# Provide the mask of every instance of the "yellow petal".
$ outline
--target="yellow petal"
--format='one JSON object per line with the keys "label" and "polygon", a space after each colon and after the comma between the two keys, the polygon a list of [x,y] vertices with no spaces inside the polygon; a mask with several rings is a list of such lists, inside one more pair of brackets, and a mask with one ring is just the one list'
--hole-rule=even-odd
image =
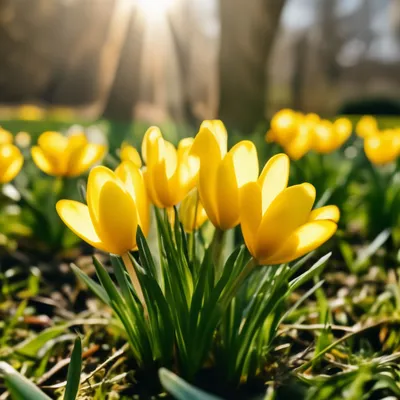
{"label": "yellow petal", "polygon": [[297,228],[307,222],[315,199],[315,189],[310,183],[303,183],[303,184],[292,186],[284,190],[277,196],[263,216],[261,224],[257,233],[257,244],[255,250],[258,259],[263,259],[269,255],[274,254],[277,248],[281,246],[288,236]]}
{"label": "yellow petal", "polygon": [[203,121],[200,127],[200,131],[203,128],[208,128],[213,134],[217,140],[221,153],[222,158],[227,152],[227,131],[225,126],[221,120],[206,120],[204,121]]}
{"label": "yellow petal", "polygon": [[163,141],[162,135],[160,129],[156,127],[150,127],[146,132],[143,139],[142,144],[142,155],[143,159],[148,166],[152,166],[155,163],[159,161],[162,150],[161,147],[164,146]]}
{"label": "yellow petal", "polygon": [[262,188],[262,213],[263,215],[274,199],[287,187],[289,176],[290,161],[286,154],[277,154],[270,159],[266,164],[259,178],[259,184]]}
{"label": "yellow petal", "polygon": [[394,161],[397,157],[399,152],[399,148],[396,144],[397,141],[393,135],[381,134],[383,135],[371,135],[365,138],[364,143],[364,150],[367,157],[371,162],[375,164],[380,165],[386,164]]}
{"label": "yellow petal", "polygon": [[154,174],[153,169],[154,171],[154,167],[152,168],[144,167],[143,170],[143,175],[148,196],[151,202],[155,205],[160,208],[163,208],[163,205],[158,197],[156,189],[153,182]]}
{"label": "yellow petal", "polygon": [[46,156],[41,148],[37,146],[32,146],[31,151],[32,158],[37,167],[47,174],[50,175],[56,176],[58,171],[53,164],[53,160]]}
{"label": "yellow petal", "polygon": [[251,254],[254,256],[254,246],[258,230],[261,222],[262,212],[262,195],[261,188],[257,182],[250,182],[242,187],[240,195],[240,220],[243,237],[246,245]]}
{"label": "yellow petal", "polygon": [[293,232],[276,252],[269,257],[257,260],[262,264],[277,264],[286,263],[296,259],[316,249],[333,236],[337,229],[337,225],[333,221],[325,220],[315,221],[306,223]]}
{"label": "yellow petal", "polygon": [[285,151],[289,156],[293,160],[297,160],[301,158],[311,149],[312,145],[312,130],[309,124],[300,124],[297,129],[297,133],[291,141],[284,146]]}
{"label": "yellow petal", "polygon": [[126,189],[134,200],[136,206],[138,223],[146,236],[149,232],[150,220],[150,211],[148,195],[147,194],[143,175],[140,169],[131,161],[125,161],[119,165],[115,171],[116,176],[123,182]]}
{"label": "yellow petal", "polygon": [[218,142],[212,132],[207,128],[202,128],[196,136],[189,154],[200,159],[200,166],[198,187],[201,201],[211,222],[216,226],[218,225],[216,206],[216,179],[218,167],[221,161],[221,151]]}
{"label": "yellow petal", "polygon": [[87,171],[90,167],[101,159],[104,155],[106,151],[106,147],[102,145],[90,143],[78,148],[71,152],[68,166],[67,175],[73,177],[78,176],[82,174]]}
{"label": "yellow petal", "polygon": [[100,197],[104,186],[108,181],[112,181],[117,182],[117,178],[113,171],[103,166],[96,166],[90,171],[88,179],[87,190],[87,202],[92,221],[97,231],[99,231],[99,209]]}
{"label": "yellow petal", "polygon": [[132,161],[136,166],[140,168],[142,165],[141,159],[139,153],[136,148],[124,142],[121,148],[120,157],[122,161]]}
{"label": "yellow petal", "polygon": [[65,175],[69,156],[69,154],[67,150],[68,146],[68,138],[58,132],[48,131],[40,135],[38,140],[38,144],[47,158],[51,163],[53,167],[53,175]]}
{"label": "yellow petal", "polygon": [[13,135],[8,131],[0,127],[0,145],[5,144],[11,144],[13,141]]}
{"label": "yellow petal", "polygon": [[136,246],[137,212],[135,204],[131,196],[123,189],[119,183],[114,180],[107,180],[102,186],[99,196],[98,214],[99,230],[97,226],[95,228],[102,242],[106,244],[111,253],[122,255],[128,251],[133,250]]}
{"label": "yellow petal", "polygon": [[0,182],[5,183],[9,182],[14,179],[21,169],[23,162],[23,157],[19,149],[15,146],[11,144],[4,144],[0,146]]}
{"label": "yellow petal", "polygon": [[333,125],[330,121],[326,120],[322,120],[314,129],[314,135],[313,146],[314,150],[320,153],[324,154],[329,153],[335,150],[338,146],[338,145],[335,139],[335,133],[333,129]]}
{"label": "yellow petal", "polygon": [[258,176],[258,161],[256,148],[252,142],[248,141],[241,141],[234,146],[227,154],[218,168],[216,185],[217,217],[220,228],[224,230],[230,229],[239,223],[240,190],[245,184],[256,181]]}
{"label": "yellow petal", "polygon": [[309,221],[320,220],[331,220],[337,223],[339,221],[340,217],[340,212],[337,206],[333,205],[329,205],[314,210],[310,213],[309,220]]}
{"label": "yellow petal", "polygon": [[96,232],[90,217],[89,211],[87,206],[76,201],[68,200],[59,200],[56,205],[56,209],[59,216],[68,227],[71,230],[82,239],[94,247],[107,252],[111,251],[101,241]]}
{"label": "yellow petal", "polygon": [[189,233],[197,229],[203,225],[207,219],[207,215],[200,201],[199,196],[197,190],[193,190],[192,192],[187,195],[180,205],[179,210],[179,217],[182,224],[184,228],[185,232]]}
{"label": "yellow petal", "polygon": [[208,127],[201,127],[195,138],[190,151],[190,155],[196,157],[201,161],[199,162],[205,164],[213,157],[219,162],[226,153],[226,148],[221,151],[220,143],[217,138]]}

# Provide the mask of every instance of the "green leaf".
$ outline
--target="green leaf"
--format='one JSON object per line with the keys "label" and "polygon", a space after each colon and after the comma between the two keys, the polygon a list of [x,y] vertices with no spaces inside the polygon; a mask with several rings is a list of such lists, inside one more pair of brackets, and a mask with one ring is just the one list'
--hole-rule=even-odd
{"label": "green leaf", "polygon": [[314,277],[314,276],[319,274],[323,268],[325,263],[330,257],[333,253],[329,253],[319,259],[313,266],[301,275],[298,277],[289,282],[289,287],[288,294],[291,293],[303,284]]}
{"label": "green leaf", "polygon": [[72,264],[70,266],[75,274],[82,282],[86,284],[93,293],[102,301],[106,304],[110,306],[110,298],[104,288],[98,284],[86,274],[79,269],[76,265]]}
{"label": "green leaf", "polygon": [[7,387],[12,396],[12,400],[52,400],[44,393],[32,382],[12,368],[8,363],[4,362],[0,362],[0,373],[4,378]]}
{"label": "green leaf", "polygon": [[171,394],[175,399],[180,400],[221,400],[221,398],[210,394],[191,385],[170,371],[162,367],[159,371],[159,375],[160,381],[165,390]]}
{"label": "green leaf", "polygon": [[33,337],[27,339],[15,346],[14,349],[18,353],[28,357],[37,357],[37,354],[42,347],[46,345],[48,341],[57,337],[65,333],[67,326],[65,325],[61,325],[59,326],[52,327],[43,331],[37,335]]}
{"label": "green leaf", "polygon": [[77,396],[79,388],[81,375],[82,361],[82,345],[81,340],[79,336],[77,336],[74,345],[69,366],[68,368],[66,389],[64,395],[64,400],[75,400]]}
{"label": "green leaf", "polygon": [[390,236],[391,232],[391,229],[385,229],[364,249],[360,252],[354,264],[354,269],[356,270],[360,269],[363,265],[371,256],[375,254],[380,247],[387,241]]}

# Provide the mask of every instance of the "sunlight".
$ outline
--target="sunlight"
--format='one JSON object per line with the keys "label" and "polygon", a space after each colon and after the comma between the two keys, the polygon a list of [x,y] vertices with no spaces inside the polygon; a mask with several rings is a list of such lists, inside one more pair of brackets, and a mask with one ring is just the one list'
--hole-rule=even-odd
{"label": "sunlight", "polygon": [[137,0],[137,4],[139,9],[143,15],[147,20],[152,19],[156,17],[164,16],[176,0]]}

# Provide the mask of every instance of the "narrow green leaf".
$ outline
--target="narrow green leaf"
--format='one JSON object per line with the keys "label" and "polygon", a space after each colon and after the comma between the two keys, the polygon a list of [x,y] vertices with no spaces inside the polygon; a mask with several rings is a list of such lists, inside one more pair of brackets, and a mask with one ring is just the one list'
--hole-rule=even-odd
{"label": "narrow green leaf", "polygon": [[355,270],[359,269],[371,256],[375,254],[378,249],[387,241],[390,236],[391,232],[391,229],[386,229],[379,233],[378,235],[367,247],[360,252],[355,262],[354,267]]}
{"label": "narrow green leaf", "polygon": [[332,254],[331,252],[324,256],[319,259],[313,266],[301,275],[298,277],[289,282],[289,289],[288,293],[291,293],[303,284],[314,277],[316,275],[320,273],[324,266],[325,262],[329,259]]}
{"label": "narrow green leaf", "polygon": [[11,367],[8,363],[0,361],[0,376],[3,376],[7,387],[12,396],[13,400],[52,400],[44,393],[32,382]]}
{"label": "narrow green leaf", "polygon": [[92,292],[102,301],[106,304],[110,306],[110,299],[106,291],[103,287],[98,284],[86,274],[79,269],[76,265],[72,264],[70,266],[75,274],[83,283],[87,285]]}
{"label": "narrow green leaf", "polygon": [[191,385],[175,374],[164,368],[159,369],[159,375],[160,381],[165,390],[175,397],[175,399],[180,400],[221,400],[221,398],[210,394]]}
{"label": "narrow green leaf", "polygon": [[79,389],[81,375],[82,361],[82,347],[81,340],[79,336],[77,336],[74,345],[69,366],[68,368],[66,389],[64,395],[64,400],[75,400],[77,396]]}
{"label": "narrow green leaf", "polygon": [[43,331],[36,335],[25,340],[14,347],[14,350],[20,354],[29,357],[37,357],[37,354],[42,347],[46,345],[48,341],[57,337],[65,333],[67,326],[65,325],[61,325],[59,326],[51,327]]}

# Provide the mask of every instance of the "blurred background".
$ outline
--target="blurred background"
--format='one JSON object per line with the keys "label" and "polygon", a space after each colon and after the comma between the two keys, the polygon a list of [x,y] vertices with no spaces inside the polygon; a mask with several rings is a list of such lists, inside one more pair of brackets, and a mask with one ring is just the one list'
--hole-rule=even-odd
{"label": "blurred background", "polygon": [[[229,126],[249,133],[280,108],[289,107],[306,112],[316,112],[328,117],[341,113],[354,114],[400,114],[400,0],[0,0],[0,117],[21,104],[35,105],[45,109],[55,107],[60,113],[72,111],[81,118],[93,120],[105,118],[115,121],[139,120],[154,123],[169,121],[194,125],[205,119],[219,117]],[[28,116],[36,111],[28,108]]]}

